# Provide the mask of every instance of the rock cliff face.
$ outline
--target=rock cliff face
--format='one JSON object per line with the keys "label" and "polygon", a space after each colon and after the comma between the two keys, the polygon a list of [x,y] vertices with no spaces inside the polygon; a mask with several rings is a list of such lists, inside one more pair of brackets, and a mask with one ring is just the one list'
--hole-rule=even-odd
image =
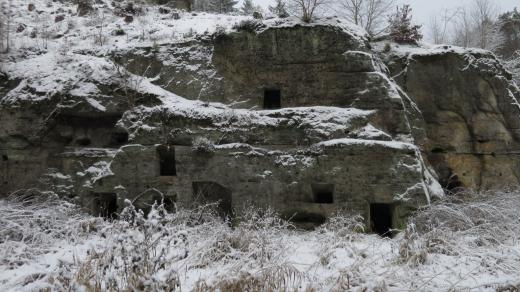
{"label": "rock cliff face", "polygon": [[[21,61],[7,63],[2,69],[0,115],[0,168],[3,194],[22,188],[47,186],[72,196],[95,213],[108,215],[122,208],[126,198],[143,208],[160,198],[170,204],[188,205],[217,200],[223,214],[233,214],[249,203],[273,207],[298,221],[319,223],[336,210],[347,209],[365,216],[367,223],[385,221],[386,227],[399,227],[411,210],[443,194],[436,177],[447,187],[462,186],[483,189],[517,182],[516,151],[520,118],[516,101],[519,91],[507,78],[507,74],[490,54],[437,49],[434,54],[416,47],[413,54],[375,52],[362,33],[336,19],[332,19],[309,27],[298,23],[267,21],[252,28],[242,23],[235,31],[152,47],[128,48],[111,53],[112,61],[87,51],[67,56],[31,56]],[[23,69],[46,64],[46,72],[27,77]],[[381,208],[390,218],[383,218],[378,212]],[[389,77],[395,75],[399,85]]]}
{"label": "rock cliff face", "polygon": [[520,91],[511,81],[511,76],[502,67],[494,55],[488,52],[445,47],[432,50],[408,51],[404,48],[400,54],[393,54],[388,57],[392,73],[401,86],[419,107],[426,124],[427,141],[422,150],[439,175],[440,180],[446,188],[463,187],[475,189],[483,189],[502,188],[519,184],[519,164],[518,155],[520,148],[519,140],[520,108],[517,99],[520,95]]}

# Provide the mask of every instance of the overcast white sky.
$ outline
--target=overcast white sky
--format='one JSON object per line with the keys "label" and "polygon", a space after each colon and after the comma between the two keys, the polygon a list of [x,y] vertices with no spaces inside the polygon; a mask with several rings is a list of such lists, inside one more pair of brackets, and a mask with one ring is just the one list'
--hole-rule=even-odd
{"label": "overcast white sky", "polygon": [[[422,24],[427,24],[431,16],[445,8],[454,8],[470,4],[472,0],[396,0],[401,4],[409,4],[412,6],[414,18],[417,23]],[[493,0],[497,5],[502,12],[512,10],[516,5],[520,10],[520,0]],[[272,4],[273,0],[254,0],[254,2],[261,5],[265,7]]]}

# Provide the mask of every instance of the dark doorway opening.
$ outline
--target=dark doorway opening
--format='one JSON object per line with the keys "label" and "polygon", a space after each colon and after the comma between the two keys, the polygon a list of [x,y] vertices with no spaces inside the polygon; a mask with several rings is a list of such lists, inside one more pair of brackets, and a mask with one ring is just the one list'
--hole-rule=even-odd
{"label": "dark doorway opening", "polygon": [[375,203],[370,205],[370,218],[371,230],[381,236],[388,237],[392,237],[391,229],[393,228],[393,208],[391,204]]}
{"label": "dark doorway opening", "polygon": [[264,92],[264,109],[280,109],[281,107],[281,90],[267,89]]}
{"label": "dark doorway opening", "polygon": [[232,217],[232,192],[228,189],[215,182],[192,182],[193,197],[195,204],[209,204],[216,203],[217,211],[222,218],[226,218]]}
{"label": "dark doorway opening", "polygon": [[316,183],[318,184],[312,184],[313,200],[314,203],[321,204],[333,204],[334,202],[334,185],[332,184],[320,184]]}
{"label": "dark doorway opening", "polygon": [[102,193],[96,195],[93,202],[93,211],[95,216],[97,216],[111,219],[116,218],[118,212],[117,197],[116,193]]}
{"label": "dark doorway opening", "polygon": [[6,155],[2,155],[2,160],[4,161],[8,161],[8,156]]}
{"label": "dark doorway opening", "polygon": [[161,145],[157,147],[157,151],[159,156],[160,166],[160,176],[176,176],[176,167],[175,154],[175,150],[174,146],[168,145]]}
{"label": "dark doorway opening", "polygon": [[312,230],[321,225],[325,223],[327,219],[326,217],[320,214],[304,211],[299,211],[289,216],[282,216],[286,219],[291,221],[297,228],[305,230]]}

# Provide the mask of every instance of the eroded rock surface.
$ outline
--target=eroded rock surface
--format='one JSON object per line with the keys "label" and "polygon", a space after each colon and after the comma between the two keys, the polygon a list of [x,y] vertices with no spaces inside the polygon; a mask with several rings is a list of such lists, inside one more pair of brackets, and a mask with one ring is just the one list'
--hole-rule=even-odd
{"label": "eroded rock surface", "polygon": [[400,52],[389,57],[390,68],[401,86],[418,106],[426,123],[427,142],[422,149],[439,175],[442,183],[449,188],[460,186],[475,189],[491,189],[518,185],[520,172],[518,155],[520,148],[519,140],[520,114],[520,107],[517,101],[520,92],[494,55],[486,51],[472,50],[463,50],[459,48],[443,47],[432,50],[408,50],[404,48]]}
{"label": "eroded rock surface", "polygon": [[[518,167],[516,156],[519,117],[516,99],[520,94],[492,55],[481,52],[439,50],[432,54],[427,49],[413,48],[414,53],[391,52],[385,55],[374,52],[363,33],[337,19],[330,19],[322,23],[305,26],[288,19],[284,22],[266,21],[251,30],[239,25],[232,32],[198,36],[182,42],[165,43],[152,47],[128,47],[105,54],[83,50],[63,56],[57,54],[31,55],[2,66],[0,114],[0,177],[3,195],[20,188],[51,187],[73,197],[95,213],[108,216],[124,207],[127,198],[145,210],[154,200],[165,199],[167,203],[188,206],[198,202],[219,200],[223,214],[233,214],[246,204],[271,206],[291,218],[319,223],[339,208],[364,215],[370,229],[370,204],[387,204],[392,211],[392,227],[399,227],[411,210],[444,194],[436,178],[449,187],[457,174],[457,185],[481,189],[516,183]],[[28,67],[41,68],[32,75],[26,73]]]}

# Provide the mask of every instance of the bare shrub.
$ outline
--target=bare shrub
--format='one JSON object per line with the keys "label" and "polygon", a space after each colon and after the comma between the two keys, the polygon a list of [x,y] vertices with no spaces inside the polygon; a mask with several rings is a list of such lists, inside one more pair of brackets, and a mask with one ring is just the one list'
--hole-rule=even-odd
{"label": "bare shrub", "polygon": [[[125,201],[126,206],[121,215],[121,220],[117,220],[100,231],[103,236],[108,238],[106,248],[99,250],[92,249],[87,258],[76,267],[72,268],[62,268],[61,272],[49,279],[55,288],[68,290],[79,286],[91,291],[102,291],[106,290],[115,291],[172,291],[180,289],[180,280],[174,264],[188,257],[186,246],[189,242],[186,228],[191,225],[194,230],[198,230],[193,226],[206,226],[214,222],[213,228],[220,225],[213,215],[204,208],[199,208],[192,211],[183,211],[175,213],[170,213],[161,205],[154,204],[146,217],[144,212],[133,207],[130,201]],[[159,274],[165,276],[166,280],[157,278]]]}
{"label": "bare shrub", "polygon": [[0,53],[9,51],[11,43],[10,40],[11,24],[12,26],[11,14],[12,0],[8,0],[0,2],[0,9],[1,7],[0,14]]}
{"label": "bare shrub", "polygon": [[338,0],[336,5],[337,7],[337,12],[344,16],[353,23],[362,27],[372,36],[377,36],[384,32],[386,27],[386,18],[388,13],[395,3],[395,0]]}
{"label": "bare shrub", "polygon": [[234,292],[247,291],[290,291],[292,288],[300,286],[300,283],[306,278],[304,273],[301,272],[293,266],[288,264],[283,264],[263,269],[254,274],[243,272],[235,277],[224,278],[213,285],[209,285],[204,281],[199,281],[193,291],[230,291]]}
{"label": "bare shrub", "polygon": [[404,232],[403,237],[399,245],[399,255],[401,262],[410,264],[413,266],[417,266],[426,262],[428,254],[428,251],[425,249],[424,244],[419,238],[419,234],[416,232],[414,224],[409,224]]}
{"label": "bare shrub", "polygon": [[513,80],[517,83],[518,86],[520,86],[520,50],[517,50],[509,60],[504,61],[504,65],[508,71],[512,73]]}
{"label": "bare shrub", "polygon": [[350,216],[342,212],[338,212],[330,217],[320,228],[326,231],[330,231],[336,233],[338,236],[343,237],[347,236],[353,233],[359,233],[364,232],[365,226],[363,217],[359,215]]}
{"label": "bare shrub", "polygon": [[91,219],[80,211],[78,207],[71,203],[60,199],[54,192],[44,192],[34,189],[22,190],[13,193],[6,199],[0,201],[0,246],[0,263],[9,266],[28,262],[35,256],[48,252],[48,248],[57,240],[65,239],[72,240],[81,235],[82,231],[91,231],[80,227],[87,221]]}
{"label": "bare shrub", "polygon": [[317,11],[317,10],[326,5],[329,1],[327,0],[289,0],[291,5],[292,6],[294,10],[296,10],[300,17],[302,21],[306,22],[308,23],[312,21]]}
{"label": "bare shrub", "polygon": [[199,137],[201,136],[194,138],[193,142],[192,143],[192,150],[197,152],[206,153],[211,153],[215,152],[215,147],[214,142],[205,137]]}
{"label": "bare shrub", "polygon": [[[461,198],[450,196],[418,212],[411,220],[411,224],[414,228],[413,232],[405,232],[404,241],[414,241],[415,250],[424,250],[428,253],[436,253],[448,255],[471,255],[480,256],[488,247],[503,248],[513,245],[520,239],[520,214],[518,210],[520,206],[520,193],[516,191],[506,192],[492,192],[480,194],[470,193]],[[499,270],[510,271],[513,265],[520,269],[520,264],[510,260],[498,259],[499,255],[486,254],[486,256],[497,257],[494,267]]]}
{"label": "bare shrub", "polygon": [[252,33],[256,32],[256,31],[264,26],[262,22],[257,20],[246,19],[238,23],[234,24],[232,28],[238,31],[244,31]]}

